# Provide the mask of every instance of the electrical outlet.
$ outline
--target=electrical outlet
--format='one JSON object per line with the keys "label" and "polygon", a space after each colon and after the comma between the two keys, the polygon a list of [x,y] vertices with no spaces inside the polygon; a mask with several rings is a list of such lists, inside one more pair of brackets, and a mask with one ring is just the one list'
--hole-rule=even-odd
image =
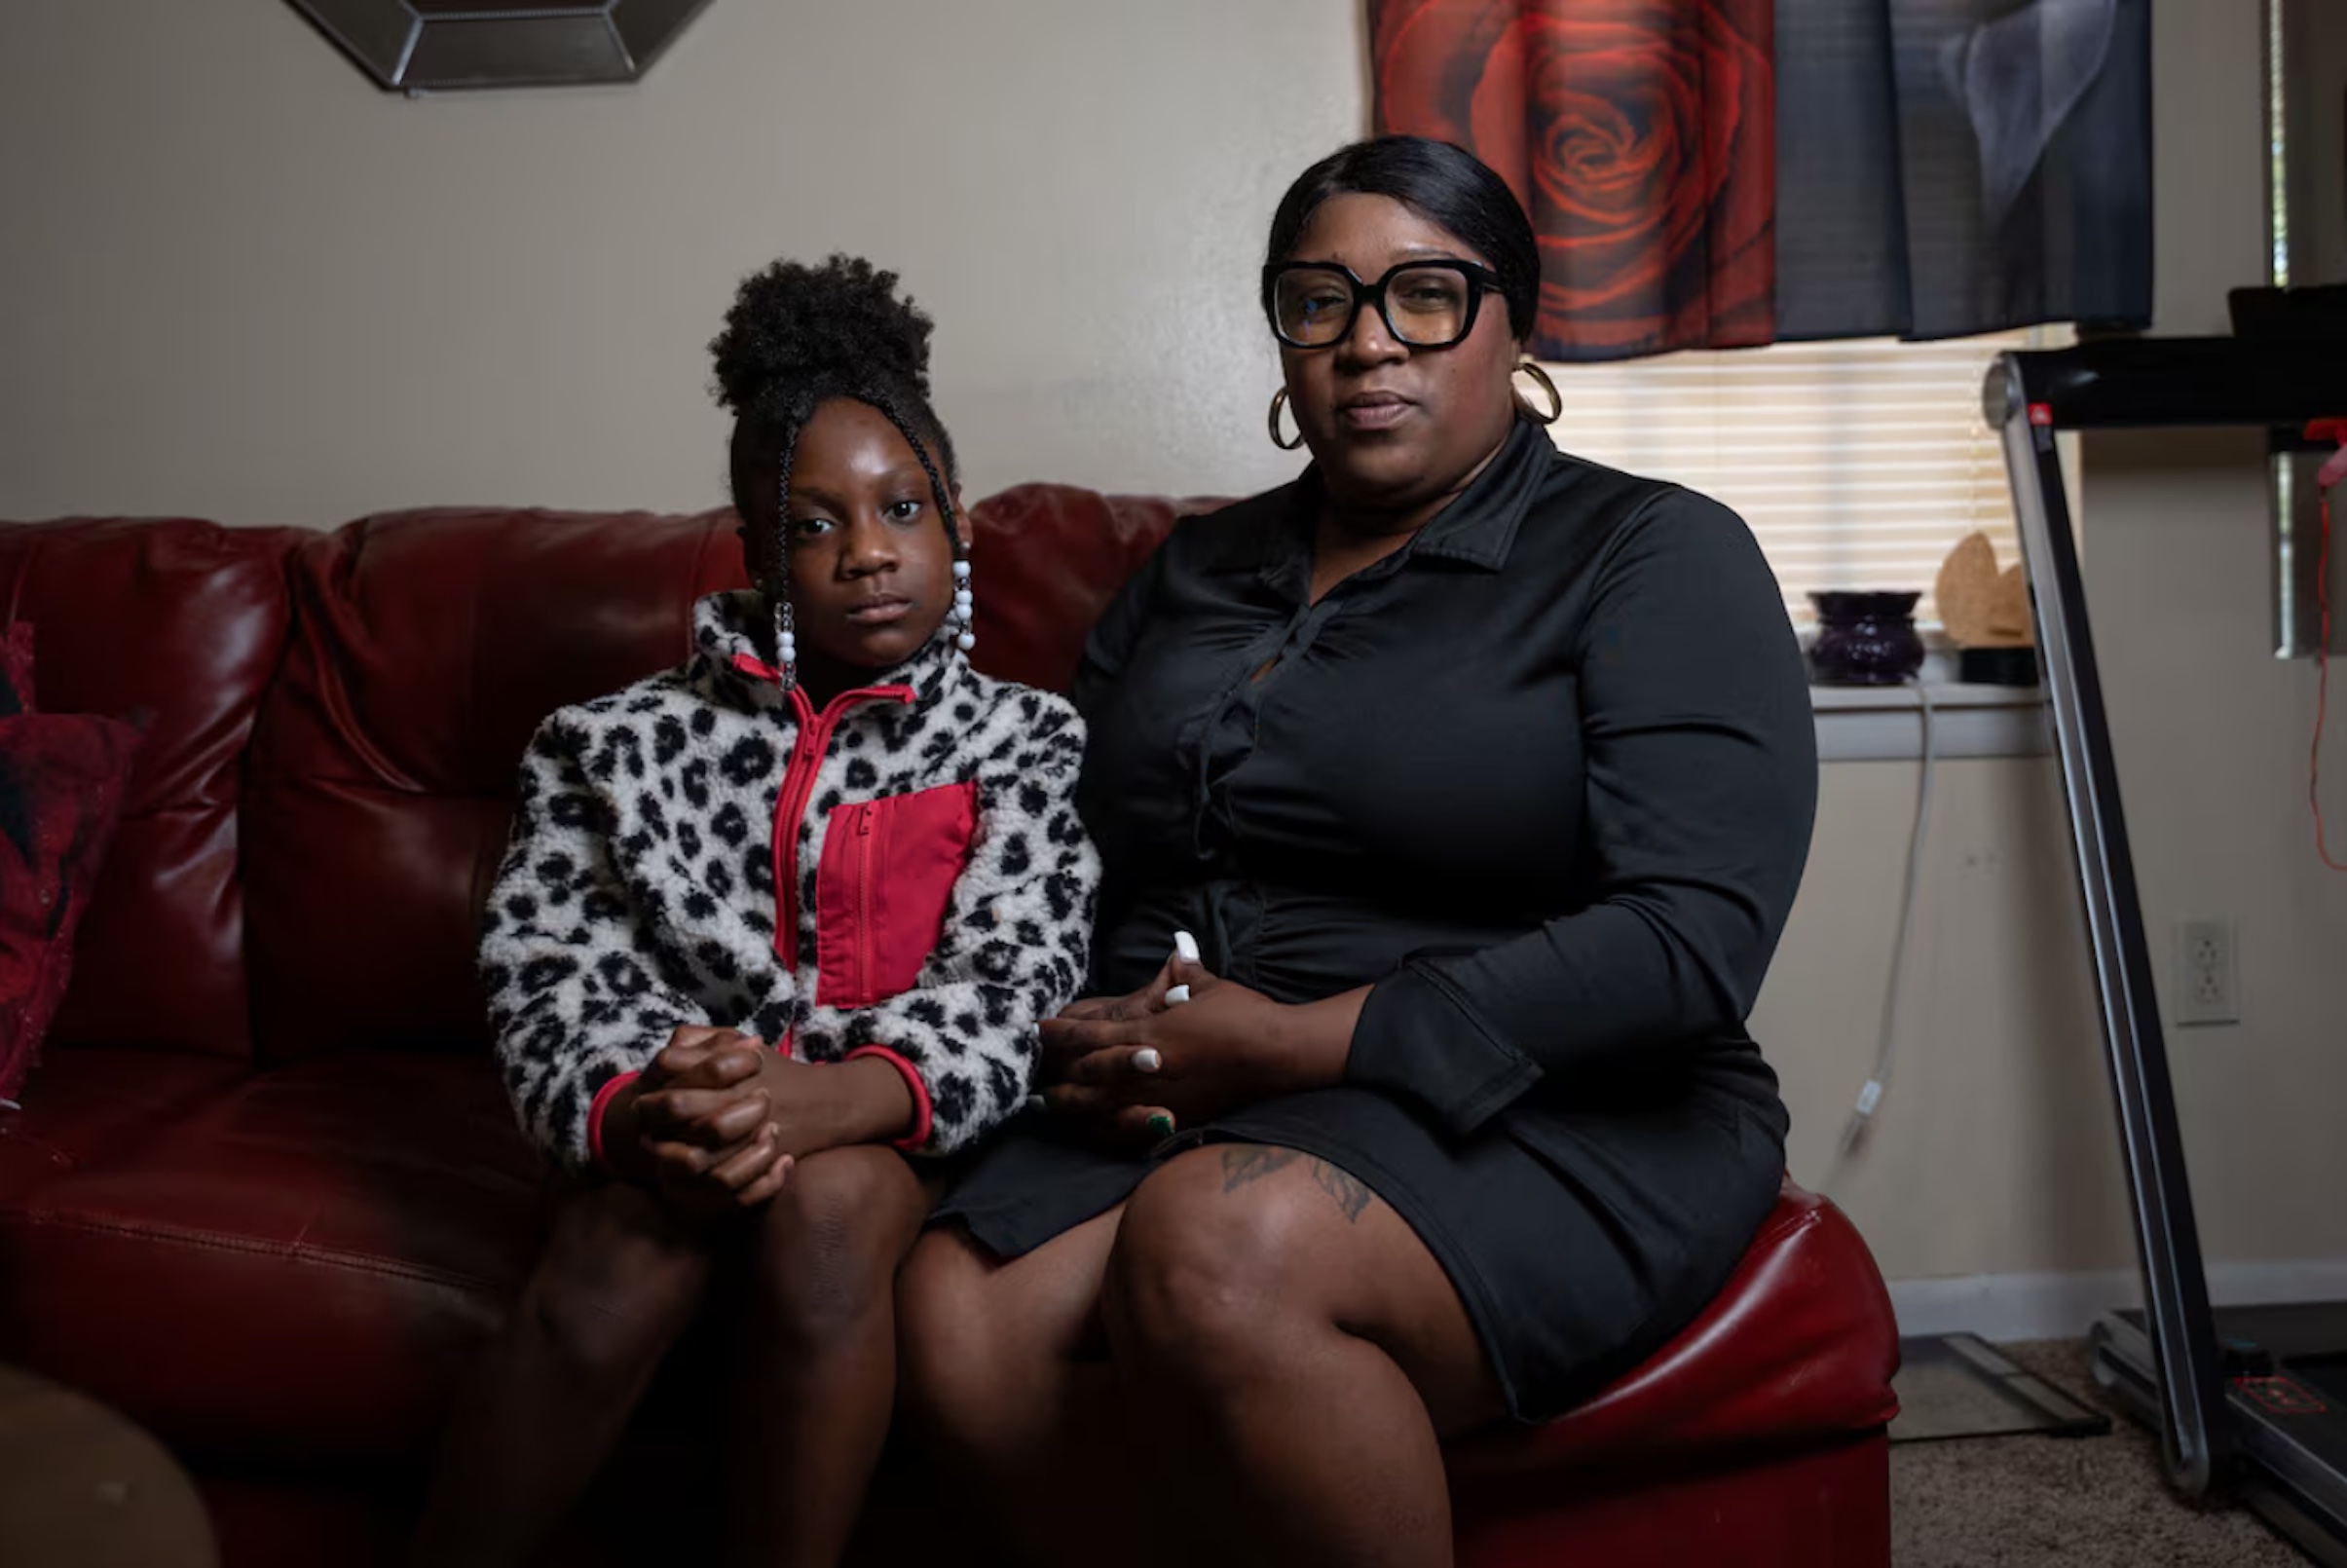
{"label": "electrical outlet", "polygon": [[2173,1008],[2177,1024],[2184,1026],[2238,1023],[2239,1014],[2234,925],[2228,918],[2196,918],[2177,922],[2173,979]]}

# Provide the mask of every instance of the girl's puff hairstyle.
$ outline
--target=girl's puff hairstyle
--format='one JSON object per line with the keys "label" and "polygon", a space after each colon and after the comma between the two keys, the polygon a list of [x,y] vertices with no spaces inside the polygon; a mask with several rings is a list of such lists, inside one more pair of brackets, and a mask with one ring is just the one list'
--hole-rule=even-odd
{"label": "girl's puff hairstyle", "polygon": [[[949,483],[958,475],[951,443],[929,401],[927,371],[932,320],[897,291],[898,276],[858,257],[836,254],[819,267],[780,260],[743,280],[720,333],[711,343],[719,401],[755,434],[777,450],[776,533],[765,553],[770,576],[762,586],[778,606],[787,601],[787,550],[791,470],[799,434],[821,402],[842,396],[873,406],[894,425],[922,464],[956,559],[963,557]],[[745,465],[733,465],[732,499],[746,530],[754,512]]]}

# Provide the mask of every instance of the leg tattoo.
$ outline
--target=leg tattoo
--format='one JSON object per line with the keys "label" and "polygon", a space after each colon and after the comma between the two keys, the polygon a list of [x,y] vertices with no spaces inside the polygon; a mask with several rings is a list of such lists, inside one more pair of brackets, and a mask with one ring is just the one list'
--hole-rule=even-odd
{"label": "leg tattoo", "polygon": [[1241,1144],[1226,1147],[1221,1155],[1224,1177],[1224,1191],[1228,1193],[1286,1167],[1302,1156],[1296,1150],[1277,1146]]}
{"label": "leg tattoo", "polygon": [[[1266,1145],[1239,1144],[1225,1147],[1221,1153],[1225,1194],[1284,1169],[1305,1157],[1295,1149]],[[1333,1200],[1349,1223],[1356,1222],[1374,1196],[1368,1187],[1349,1173],[1318,1157],[1309,1157],[1309,1168],[1313,1180]]]}
{"label": "leg tattoo", "polygon": [[1365,1184],[1346,1171],[1318,1158],[1310,1161],[1314,1179],[1335,1202],[1349,1223],[1357,1222],[1360,1215],[1371,1200],[1372,1194]]}

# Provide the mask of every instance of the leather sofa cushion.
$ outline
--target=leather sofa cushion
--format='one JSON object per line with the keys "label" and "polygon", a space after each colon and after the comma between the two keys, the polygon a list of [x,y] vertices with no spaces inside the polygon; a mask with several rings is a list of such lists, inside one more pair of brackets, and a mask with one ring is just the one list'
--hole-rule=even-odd
{"label": "leather sofa cushion", "polygon": [[971,508],[973,541],[974,665],[989,674],[1056,691],[1068,691],[1077,668],[1084,640],[1111,600],[1183,515],[1213,509],[1222,502],[1113,496],[1063,485],[1024,484],[990,498]]}
{"label": "leather sofa cushion", "polygon": [[250,1046],[239,860],[240,765],[266,685],[279,667],[289,624],[283,562],[306,530],[226,530],[208,522],[174,520],[90,520],[0,527],[0,623],[26,620],[36,625],[39,696],[45,711],[124,716],[143,708],[153,718],[130,776],[125,811],[77,942],[74,982],[51,1028],[50,1044],[161,1046],[244,1058]]}
{"label": "leather sofa cushion", "polygon": [[[535,1253],[543,1170],[517,1131],[488,1063],[450,1056],[360,1052],[326,1056],[238,1079],[0,1207],[0,1341],[15,1359],[121,1409],[185,1455],[207,1464],[339,1471],[359,1467],[413,1467],[431,1450],[458,1377],[496,1323]],[[139,1064],[114,1062],[128,1083]]]}
{"label": "leather sofa cushion", "polygon": [[1774,1208],[1726,1288],[1697,1320],[1654,1357],[1584,1404],[1545,1427],[1494,1436],[1456,1447],[1449,1462],[1453,1489],[1471,1498],[1539,1492],[1553,1487],[1560,1472],[1647,1468],[1658,1460],[1850,1435],[1884,1426],[1897,1411],[1889,1381],[1897,1365],[1897,1326],[1886,1291],[1862,1238],[1839,1209],[1786,1180]]}
{"label": "leather sofa cushion", "polygon": [[692,600],[743,577],[729,511],[692,517],[437,509],[373,517],[312,541],[292,567],[298,622],[283,673],[270,693],[253,744],[244,864],[258,1054],[275,1063],[344,1047],[485,1050],[486,1027],[472,974],[478,910],[503,853],[520,756],[537,725],[553,709],[610,691],[687,656]]}
{"label": "leather sofa cushion", "polygon": [[[161,1128],[241,1080],[246,1070],[236,1062],[193,1053],[110,1047],[89,1047],[49,1055],[39,1071],[38,1090],[19,1110],[0,1110],[0,1213],[13,1209],[37,1187],[142,1144]],[[7,1292],[10,1281],[0,1274],[0,1296]],[[0,1348],[9,1342],[0,1332]]]}

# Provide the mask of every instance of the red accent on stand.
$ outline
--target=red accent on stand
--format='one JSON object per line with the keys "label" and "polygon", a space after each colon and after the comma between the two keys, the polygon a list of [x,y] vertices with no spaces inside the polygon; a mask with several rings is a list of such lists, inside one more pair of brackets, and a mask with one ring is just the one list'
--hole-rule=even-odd
{"label": "red accent on stand", "polygon": [[2347,419],[2333,418],[2309,422],[2304,432],[2310,440],[2332,439],[2341,450],[2324,465],[2321,497],[2321,528],[2317,569],[2319,615],[2317,648],[2318,690],[2310,756],[2309,799],[2319,861],[2329,870],[2347,873],[2347,864],[2333,858],[2328,848],[2326,823],[2320,789],[2320,768],[2328,706],[2328,653],[2331,636],[2329,567],[2332,534],[2331,492],[2340,476],[2336,470],[2347,458]]}

